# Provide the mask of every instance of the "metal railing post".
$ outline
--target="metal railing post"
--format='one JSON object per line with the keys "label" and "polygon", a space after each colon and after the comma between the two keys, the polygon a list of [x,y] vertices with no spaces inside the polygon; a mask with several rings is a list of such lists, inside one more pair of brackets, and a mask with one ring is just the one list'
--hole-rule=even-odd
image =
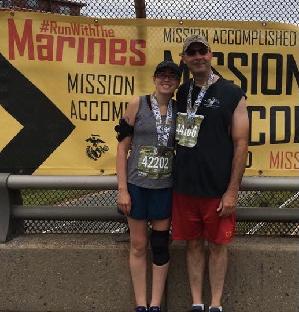
{"label": "metal railing post", "polygon": [[6,173],[0,173],[0,242],[6,242],[8,236],[10,223],[10,215],[11,207],[9,191],[7,185],[7,180],[10,174]]}
{"label": "metal railing post", "polygon": [[136,18],[146,18],[146,16],[145,1],[143,0],[136,0],[134,1],[135,5],[135,10]]}

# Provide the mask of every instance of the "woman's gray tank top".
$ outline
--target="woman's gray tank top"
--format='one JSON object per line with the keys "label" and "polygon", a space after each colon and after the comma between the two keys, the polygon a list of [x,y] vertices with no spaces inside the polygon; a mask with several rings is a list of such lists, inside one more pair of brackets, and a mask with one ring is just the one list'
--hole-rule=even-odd
{"label": "woman's gray tank top", "polygon": [[[173,181],[173,177],[172,173],[169,177],[155,179],[140,175],[137,168],[139,153],[142,146],[157,146],[158,142],[156,126],[156,121],[150,105],[149,98],[146,96],[140,96],[139,108],[135,118],[134,133],[132,140],[131,149],[128,159],[128,166],[127,170],[128,182],[144,188],[157,189],[172,187]],[[172,121],[169,138],[167,146],[172,147],[174,146],[175,128],[177,110],[176,103],[173,99]],[[166,116],[162,116],[162,120],[165,120]]]}

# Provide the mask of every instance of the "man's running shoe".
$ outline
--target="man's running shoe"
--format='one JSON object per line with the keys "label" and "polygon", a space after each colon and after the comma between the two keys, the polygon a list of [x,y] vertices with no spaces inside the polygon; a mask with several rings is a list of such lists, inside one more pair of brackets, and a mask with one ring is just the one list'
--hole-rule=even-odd
{"label": "man's running shoe", "polygon": [[148,311],[151,312],[161,312],[161,311],[160,307],[156,306],[151,306],[153,307],[150,307]]}

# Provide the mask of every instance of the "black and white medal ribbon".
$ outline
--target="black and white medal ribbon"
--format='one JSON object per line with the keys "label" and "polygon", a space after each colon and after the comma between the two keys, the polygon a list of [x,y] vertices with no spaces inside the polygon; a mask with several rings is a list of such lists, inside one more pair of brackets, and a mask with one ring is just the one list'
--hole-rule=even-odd
{"label": "black and white medal ribbon", "polygon": [[167,109],[167,113],[165,123],[162,122],[162,119],[157,99],[155,95],[151,95],[150,101],[151,100],[152,109],[156,122],[156,126],[158,138],[158,146],[162,146],[167,147],[168,140],[170,135],[170,131],[172,122],[172,111],[173,107],[172,103],[172,99],[170,99],[168,105]]}
{"label": "black and white medal ribbon", "polygon": [[196,114],[198,107],[200,106],[203,99],[209,87],[213,84],[215,74],[211,71],[210,71],[207,83],[203,86],[202,86],[201,90],[198,95],[196,100],[195,101],[193,107],[192,104],[192,93],[194,85],[194,79],[191,81],[187,98],[187,123],[189,128],[193,127],[194,122],[194,118]]}

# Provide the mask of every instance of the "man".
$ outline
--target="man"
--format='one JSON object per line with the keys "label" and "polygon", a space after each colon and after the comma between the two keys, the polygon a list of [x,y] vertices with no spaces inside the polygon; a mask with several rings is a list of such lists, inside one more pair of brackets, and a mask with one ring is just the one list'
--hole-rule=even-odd
{"label": "man", "polygon": [[182,59],[194,77],[179,88],[177,95],[179,113],[177,120],[176,138],[178,142],[176,157],[174,194],[173,199],[173,240],[187,240],[187,266],[193,303],[191,311],[196,312],[203,312],[205,308],[202,297],[204,270],[205,266],[204,245],[208,240],[209,252],[209,279],[211,291],[211,301],[209,307],[210,312],[222,312],[221,300],[227,265],[227,245],[233,237],[236,219],[235,215],[239,186],[244,172],[247,155],[249,124],[244,92],[231,82],[214,74],[211,68],[212,52],[206,39],[196,34],[187,38],[183,45]]}

